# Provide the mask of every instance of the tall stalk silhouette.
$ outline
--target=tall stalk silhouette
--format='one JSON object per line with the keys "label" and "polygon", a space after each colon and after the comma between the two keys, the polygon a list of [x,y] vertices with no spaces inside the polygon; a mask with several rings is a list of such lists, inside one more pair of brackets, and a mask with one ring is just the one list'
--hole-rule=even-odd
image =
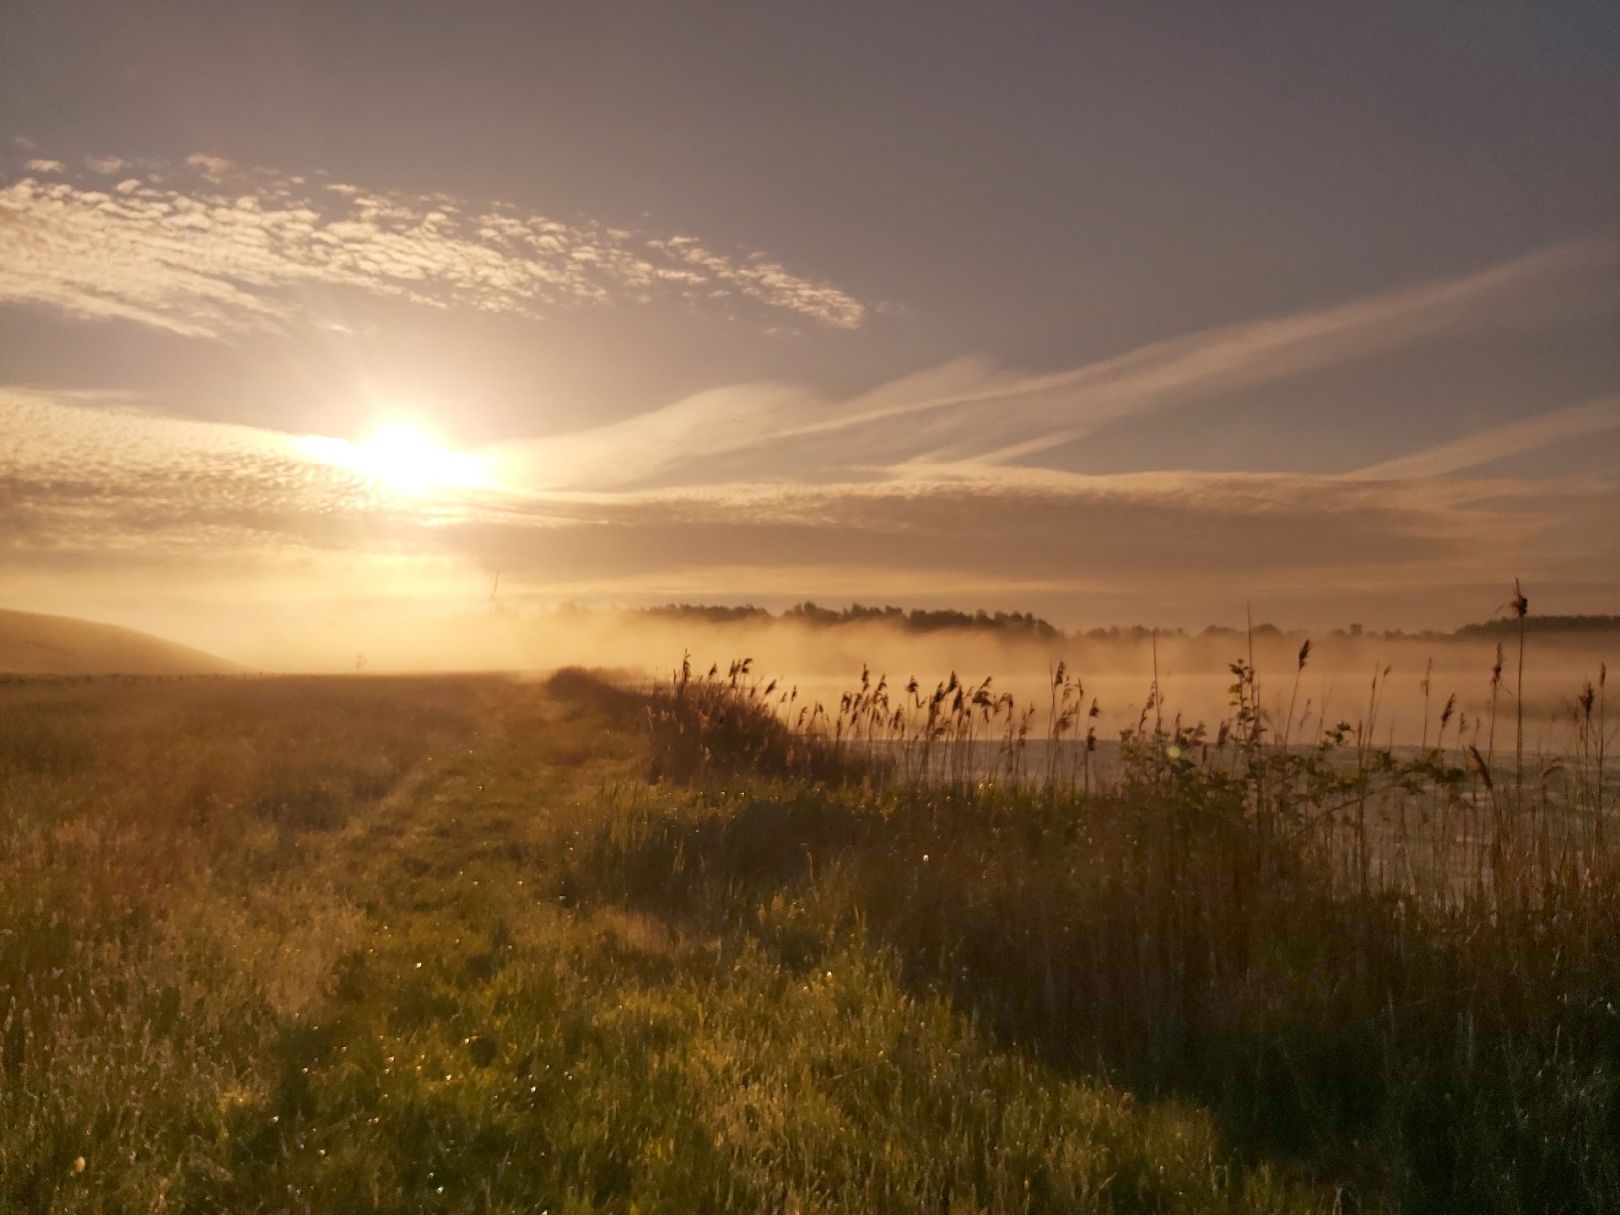
{"label": "tall stalk silhouette", "polygon": [[1516,702],[1516,734],[1515,745],[1516,767],[1516,796],[1522,799],[1523,765],[1523,690],[1526,620],[1528,609],[1528,601],[1521,588],[1520,581],[1516,577],[1514,598],[1511,604],[1518,621],[1518,644]]}

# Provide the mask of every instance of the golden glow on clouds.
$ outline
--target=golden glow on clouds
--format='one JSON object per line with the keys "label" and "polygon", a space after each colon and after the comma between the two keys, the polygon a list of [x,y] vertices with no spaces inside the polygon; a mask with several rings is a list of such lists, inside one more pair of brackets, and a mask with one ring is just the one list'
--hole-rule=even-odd
{"label": "golden glow on clouds", "polygon": [[[1028,460],[1125,418],[1241,405],[1256,389],[1430,344],[1459,343],[1539,325],[1562,298],[1609,299],[1620,241],[1600,237],[1532,253],[1481,272],[1299,313],[1187,334],[1057,372],[1024,374],[969,357],[838,398],[783,381],[711,387],[656,409],[567,432],[506,439],[471,453],[451,450],[421,422],[450,415],[429,402],[392,400],[364,373],[341,386],[382,428],[346,439],[158,416],[136,398],[0,386],[0,584],[23,585],[98,586],[143,577],[169,594],[183,575],[203,585],[305,584],[315,596],[357,583],[372,597],[414,597],[435,584],[485,594],[496,569],[507,587],[581,597],[667,590],[667,598],[778,596],[931,598],[1040,608],[1066,598],[1094,617],[1126,619],[1177,601],[1190,617],[1221,618],[1238,586],[1276,610],[1322,610],[1326,586],[1346,604],[1407,604],[1423,623],[1474,616],[1494,605],[1503,570],[1560,591],[1568,610],[1608,611],[1620,590],[1614,445],[1620,442],[1620,406],[1612,394],[1501,421],[1501,402],[1487,402],[1436,447],[1430,429],[1396,436],[1373,465],[1261,472],[1199,469],[1084,473]],[[0,301],[16,269],[14,297],[93,312],[45,289],[63,279],[57,245],[7,247],[6,192],[0,189]],[[100,299],[174,316],[137,292],[154,283],[139,258],[114,275],[101,244],[83,284],[123,284]],[[224,317],[265,299],[204,265],[186,297]],[[213,208],[208,221],[245,237],[269,207]],[[120,214],[142,202],[139,182],[94,204]],[[400,264],[399,280],[417,292],[425,280]],[[307,222],[283,204],[278,223]],[[313,281],[366,285],[337,275]]]}
{"label": "golden glow on clouds", "polygon": [[[1468,476],[1463,452],[1413,453],[1419,476],[1174,471],[1110,475],[916,460],[823,484],[765,481],[559,493],[495,475],[500,449],[456,453],[395,410],[390,424],[357,442],[148,415],[99,398],[77,399],[0,386],[0,581],[21,607],[65,604],[62,595],[142,591],[181,604],[302,588],[314,599],[487,595],[493,570],[505,573],[502,587],[561,596],[794,596],[914,599],[1083,604],[1090,618],[1130,619],[1175,601],[1191,620],[1229,615],[1237,587],[1282,615],[1376,605],[1428,625],[1490,610],[1503,567],[1557,591],[1568,610],[1606,611],[1620,588],[1615,519],[1620,488],[1606,477]],[[1480,432],[1476,446],[1489,458],[1530,450],[1538,436],[1519,426],[1511,434]],[[1599,410],[1552,414],[1549,434],[1565,436],[1575,416],[1587,448],[1599,440]]]}

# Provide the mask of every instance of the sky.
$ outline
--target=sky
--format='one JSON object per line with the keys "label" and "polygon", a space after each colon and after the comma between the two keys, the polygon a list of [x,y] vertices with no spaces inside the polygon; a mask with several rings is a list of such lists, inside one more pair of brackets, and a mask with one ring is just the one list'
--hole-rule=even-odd
{"label": "sky", "polygon": [[1620,612],[1620,8],[1602,3],[1310,6],[838,4],[90,4],[67,1],[0,12],[0,605],[153,626],[211,616],[248,629],[307,604],[483,603],[497,577],[507,603],[866,602],[1037,611],[1064,625],[1234,623],[1251,610],[1289,625],[1452,626],[1499,611],[1519,576],[1544,611]]}

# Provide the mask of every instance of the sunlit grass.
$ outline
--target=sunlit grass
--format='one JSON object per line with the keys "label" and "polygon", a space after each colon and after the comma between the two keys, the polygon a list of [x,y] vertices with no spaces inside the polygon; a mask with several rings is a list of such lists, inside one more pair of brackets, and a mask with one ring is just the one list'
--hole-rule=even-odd
{"label": "sunlit grass", "polygon": [[1042,714],[949,679],[882,704],[870,675],[832,710],[815,711],[741,664],[648,696],[575,672],[540,686],[489,679],[338,679],[11,686],[0,690],[0,1210],[631,1211],[1604,1210],[1620,1199],[1620,1171],[1608,1147],[1620,1126],[1620,874],[1606,832],[1604,679],[1598,674],[1559,772],[1476,763],[1449,718],[1437,745],[1385,757],[1351,727],[1327,747],[1254,712],[1253,672],[1236,664],[1231,721],[1199,732],[1153,702],[1125,741],[1095,740],[1089,700],[1064,670]]}

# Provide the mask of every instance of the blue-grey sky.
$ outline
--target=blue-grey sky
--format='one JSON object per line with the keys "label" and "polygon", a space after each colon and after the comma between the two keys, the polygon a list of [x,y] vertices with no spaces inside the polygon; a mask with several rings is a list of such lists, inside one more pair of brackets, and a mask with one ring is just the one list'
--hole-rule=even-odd
{"label": "blue-grey sky", "polygon": [[[1620,610],[1620,13],[1612,4],[1283,6],[1099,5],[101,4],[11,4],[0,18],[0,478],[0,561],[14,604],[99,611],[176,596],[461,595],[499,567],[517,595],[608,600],[857,598],[1040,609],[1067,623],[1228,621],[1250,599],[1286,621],[1446,624],[1489,613],[1515,574],[1536,581],[1548,610]],[[391,476],[367,436],[407,425],[429,434],[478,476]]]}

